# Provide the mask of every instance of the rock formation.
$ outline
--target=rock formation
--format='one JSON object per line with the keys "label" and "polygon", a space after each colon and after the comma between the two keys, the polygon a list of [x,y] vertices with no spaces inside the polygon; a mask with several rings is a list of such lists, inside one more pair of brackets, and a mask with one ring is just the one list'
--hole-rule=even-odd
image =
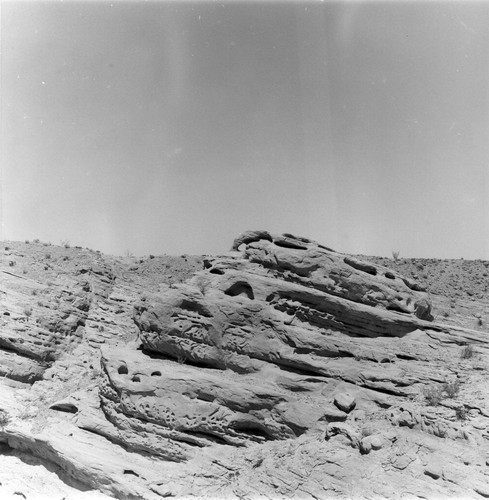
{"label": "rock formation", "polygon": [[0,351],[3,384],[0,399],[0,440],[11,449],[41,457],[81,484],[121,499],[202,496],[227,498],[306,497],[320,498],[369,497],[489,497],[489,477],[486,462],[489,414],[485,373],[489,343],[484,332],[434,320],[433,304],[425,286],[380,264],[339,253],[310,240],[286,234],[279,236],[252,230],[237,237],[229,254],[201,259],[182,257],[170,267],[164,258],[141,259],[137,265],[87,252],[60,249],[47,268],[39,258],[25,266],[26,273],[16,270],[29,252],[7,248],[2,268]]}

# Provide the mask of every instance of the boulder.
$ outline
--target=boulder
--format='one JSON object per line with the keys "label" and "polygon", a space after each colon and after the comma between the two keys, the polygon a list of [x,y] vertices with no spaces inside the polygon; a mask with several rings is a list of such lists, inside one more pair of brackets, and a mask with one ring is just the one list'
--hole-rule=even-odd
{"label": "boulder", "polygon": [[348,413],[354,409],[356,404],[355,398],[348,393],[343,392],[336,395],[334,401],[335,405],[341,410],[346,413]]}

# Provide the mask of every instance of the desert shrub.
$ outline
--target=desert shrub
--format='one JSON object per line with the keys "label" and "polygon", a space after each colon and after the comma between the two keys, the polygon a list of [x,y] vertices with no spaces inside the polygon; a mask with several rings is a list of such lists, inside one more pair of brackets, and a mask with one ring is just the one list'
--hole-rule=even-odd
{"label": "desert shrub", "polygon": [[63,261],[68,261],[69,260],[69,256],[64,256],[63,259]]}
{"label": "desert shrub", "polygon": [[30,317],[32,314],[32,308],[28,306],[23,309],[23,311],[24,315],[28,317]]}
{"label": "desert shrub", "polygon": [[461,356],[462,359],[469,359],[473,357],[475,353],[475,351],[472,345],[466,345],[462,351]]}
{"label": "desert shrub", "polygon": [[395,261],[397,261],[399,257],[399,253],[401,252],[397,251],[394,251],[393,249],[392,254],[392,255]]}
{"label": "desert shrub", "polygon": [[461,384],[459,380],[456,380],[451,382],[447,382],[443,385],[443,389],[445,393],[446,393],[448,398],[453,398],[458,394],[460,390]]}
{"label": "desert shrub", "polygon": [[50,253],[46,253],[45,256],[46,259],[51,259],[51,254]]}
{"label": "desert shrub", "polygon": [[456,418],[459,420],[466,420],[468,417],[468,413],[465,407],[464,406],[460,406],[455,409]]}
{"label": "desert shrub", "polygon": [[450,314],[449,311],[445,311],[442,313],[443,317],[447,318],[448,317],[449,317]]}
{"label": "desert shrub", "polygon": [[443,398],[443,391],[441,388],[432,386],[430,387],[425,389],[423,392],[424,397],[426,401],[429,406],[435,406],[439,405]]}
{"label": "desert shrub", "polygon": [[150,259],[154,259],[156,257],[154,255],[150,254],[149,257]]}
{"label": "desert shrub", "polygon": [[28,244],[31,242],[29,240],[25,240],[25,243]]}
{"label": "desert shrub", "polygon": [[37,244],[40,243],[40,239],[37,238],[32,241]]}
{"label": "desert shrub", "polygon": [[10,247],[9,246],[5,246],[4,248],[6,251],[10,250]]}
{"label": "desert shrub", "polygon": [[38,289],[34,289],[32,290],[31,291],[31,295],[35,296],[36,295],[38,294]]}
{"label": "desert shrub", "polygon": [[0,428],[7,426],[11,419],[10,416],[8,412],[4,410],[0,410]]}
{"label": "desert shrub", "polygon": [[10,267],[14,267],[16,263],[15,261],[9,261],[9,265]]}

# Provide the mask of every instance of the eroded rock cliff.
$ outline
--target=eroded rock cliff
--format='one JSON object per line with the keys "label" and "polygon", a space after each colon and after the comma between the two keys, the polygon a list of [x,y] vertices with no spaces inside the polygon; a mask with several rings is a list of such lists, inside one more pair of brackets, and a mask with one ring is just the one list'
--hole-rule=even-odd
{"label": "eroded rock cliff", "polygon": [[13,450],[42,458],[79,483],[119,498],[203,497],[244,498],[311,497],[315,498],[374,497],[489,497],[489,471],[486,462],[489,408],[486,402],[487,337],[484,332],[436,321],[431,298],[423,285],[386,267],[337,252],[305,238],[251,230],[237,238],[230,253],[217,257],[117,259],[86,251],[51,247],[48,259],[43,245],[6,247],[2,264],[0,354],[2,375],[0,441]]}

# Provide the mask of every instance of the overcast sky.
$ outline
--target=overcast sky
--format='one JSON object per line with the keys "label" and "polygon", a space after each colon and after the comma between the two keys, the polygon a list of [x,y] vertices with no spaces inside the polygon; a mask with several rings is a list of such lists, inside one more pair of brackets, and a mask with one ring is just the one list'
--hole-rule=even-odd
{"label": "overcast sky", "polygon": [[249,228],[306,235],[340,251],[391,256],[392,249],[407,257],[489,258],[489,2],[419,2],[403,2],[145,2],[1,2],[1,209],[2,239],[40,239],[58,244],[62,240],[115,254],[216,253],[227,251],[236,235]]}

